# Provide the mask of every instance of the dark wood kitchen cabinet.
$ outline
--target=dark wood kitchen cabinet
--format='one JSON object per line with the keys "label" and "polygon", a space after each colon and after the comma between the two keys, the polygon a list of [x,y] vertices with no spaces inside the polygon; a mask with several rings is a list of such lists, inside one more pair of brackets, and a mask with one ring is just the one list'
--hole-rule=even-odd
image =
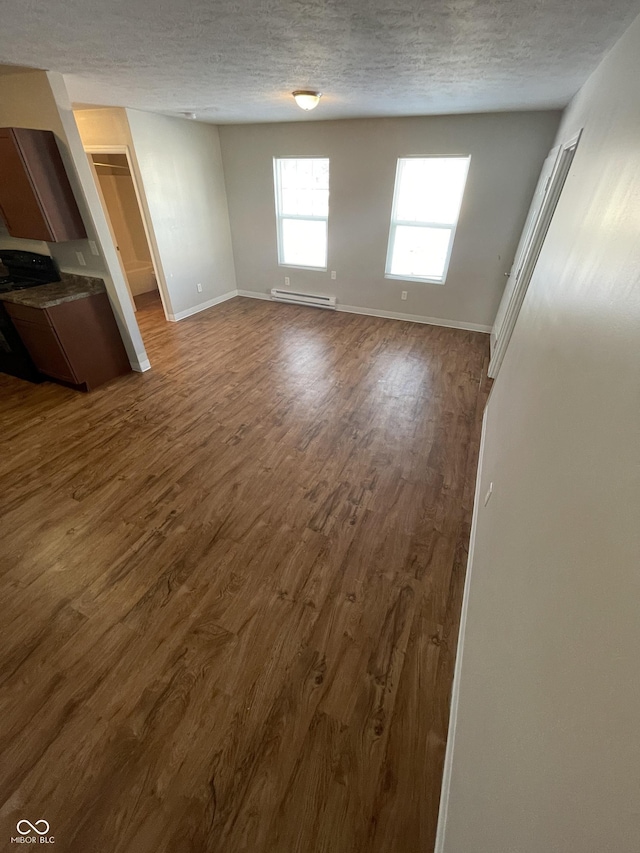
{"label": "dark wood kitchen cabinet", "polygon": [[38,370],[47,376],[74,385],[83,390],[90,390],[116,377],[130,372],[131,368],[106,293],[99,293],[79,299],[65,302],[46,308],[40,308],[5,302],[7,312]]}
{"label": "dark wood kitchen cabinet", "polygon": [[87,236],[54,135],[52,131],[18,128],[0,128],[0,214],[5,221],[9,234],[15,237],[54,242],[82,239]]}

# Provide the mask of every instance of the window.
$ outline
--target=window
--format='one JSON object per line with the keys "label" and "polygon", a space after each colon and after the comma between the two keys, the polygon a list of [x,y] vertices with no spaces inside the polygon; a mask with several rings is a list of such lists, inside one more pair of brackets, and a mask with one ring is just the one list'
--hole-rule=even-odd
{"label": "window", "polygon": [[414,279],[443,284],[446,277],[469,165],[470,157],[431,157],[398,159],[386,269],[386,276],[391,278]]}
{"label": "window", "polygon": [[327,242],[329,191],[329,158],[276,158],[274,162],[275,188],[279,265],[327,269]]}

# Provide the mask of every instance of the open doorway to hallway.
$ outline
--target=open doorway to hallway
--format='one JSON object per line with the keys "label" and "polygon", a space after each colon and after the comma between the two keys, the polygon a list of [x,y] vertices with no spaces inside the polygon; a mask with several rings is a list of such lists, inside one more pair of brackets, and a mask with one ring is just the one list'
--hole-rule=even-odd
{"label": "open doorway to hallway", "polygon": [[103,206],[110,228],[134,311],[158,311],[165,308],[161,285],[159,260],[153,250],[148,228],[126,147],[120,150],[112,148],[101,150],[87,149],[87,154],[92,165]]}

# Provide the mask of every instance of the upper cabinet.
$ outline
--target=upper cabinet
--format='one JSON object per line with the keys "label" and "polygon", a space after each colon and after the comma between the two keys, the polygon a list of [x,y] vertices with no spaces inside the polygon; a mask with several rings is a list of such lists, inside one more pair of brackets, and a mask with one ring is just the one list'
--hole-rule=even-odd
{"label": "upper cabinet", "polygon": [[11,236],[53,242],[84,239],[87,235],[52,131],[17,128],[0,128],[0,215],[4,220]]}

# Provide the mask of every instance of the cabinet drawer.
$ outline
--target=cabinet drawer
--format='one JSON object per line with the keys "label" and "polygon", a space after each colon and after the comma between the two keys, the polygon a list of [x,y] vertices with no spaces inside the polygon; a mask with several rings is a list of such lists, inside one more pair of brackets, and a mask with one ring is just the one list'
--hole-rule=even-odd
{"label": "cabinet drawer", "polygon": [[19,320],[27,322],[37,326],[51,326],[46,310],[9,302],[5,302],[5,307],[8,313],[13,320]]}
{"label": "cabinet drawer", "polygon": [[47,324],[37,325],[13,317],[13,324],[26,347],[35,365],[42,373],[61,380],[77,384],[78,380],[52,327]]}

